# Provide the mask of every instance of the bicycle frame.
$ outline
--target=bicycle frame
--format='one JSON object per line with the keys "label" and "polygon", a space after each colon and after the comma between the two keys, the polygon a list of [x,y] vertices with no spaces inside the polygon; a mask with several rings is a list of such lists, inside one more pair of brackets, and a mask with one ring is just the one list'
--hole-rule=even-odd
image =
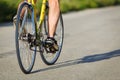
{"label": "bicycle frame", "polygon": [[47,0],[42,0],[42,5],[40,14],[40,18],[37,26],[37,22],[36,15],[37,17],[36,10],[36,2],[35,4],[34,0],[28,0],[28,3],[31,3],[34,9],[34,14],[35,26],[37,29],[38,30],[42,25],[43,20],[44,22],[45,12]]}
{"label": "bicycle frame", "polygon": [[[45,44],[45,39],[47,38],[48,34],[48,13],[49,9],[48,0],[42,0],[42,3],[40,15],[39,22],[37,22],[37,17],[36,10],[37,10],[36,6],[36,2],[33,1],[35,0],[25,0],[20,6],[18,9],[17,14],[17,18],[15,23],[14,23],[16,27],[15,35],[16,49],[17,56],[19,65],[22,71],[26,74],[30,73],[34,65],[35,60],[36,56],[36,52],[40,52],[41,57],[45,64],[49,65],[53,65],[56,62],[60,55],[62,49],[64,34],[64,28],[62,16],[60,13],[59,20],[57,21],[59,21],[56,27],[60,27],[55,29],[57,30],[56,31],[54,35],[57,41],[55,41],[55,44],[58,40],[58,49],[54,51],[51,49],[54,49],[54,45],[53,43],[53,47],[49,46],[47,47],[43,44]],[[43,26],[42,27],[42,22],[45,25]],[[48,47],[50,51],[47,51]],[[21,18],[22,16],[22,20]]]}

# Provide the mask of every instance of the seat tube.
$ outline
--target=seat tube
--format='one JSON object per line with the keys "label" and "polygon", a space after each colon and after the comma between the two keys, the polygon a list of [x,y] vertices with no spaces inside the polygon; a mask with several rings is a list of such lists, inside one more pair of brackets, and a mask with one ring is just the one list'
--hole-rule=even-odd
{"label": "seat tube", "polygon": [[29,4],[30,2],[31,4],[31,0],[27,0]]}
{"label": "seat tube", "polygon": [[41,26],[44,19],[45,15],[46,4],[47,0],[43,0],[42,3],[41,11],[40,15],[39,24],[39,28]]}

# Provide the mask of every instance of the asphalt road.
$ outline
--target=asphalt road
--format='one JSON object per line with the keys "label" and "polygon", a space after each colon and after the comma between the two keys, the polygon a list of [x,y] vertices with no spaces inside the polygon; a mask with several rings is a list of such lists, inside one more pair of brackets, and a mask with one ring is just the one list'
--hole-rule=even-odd
{"label": "asphalt road", "polygon": [[45,65],[41,60],[39,53],[37,55],[36,62],[33,69],[32,73],[27,75],[22,73],[18,65],[18,64],[15,52],[14,33],[14,28],[13,28],[11,23],[1,24],[0,25],[0,80],[120,80],[120,6],[115,6],[117,7],[110,7],[98,9],[94,9],[86,10],[78,12],[74,12],[67,14],[63,15],[65,27],[65,36],[63,49],[61,55],[55,65],[49,66]]}

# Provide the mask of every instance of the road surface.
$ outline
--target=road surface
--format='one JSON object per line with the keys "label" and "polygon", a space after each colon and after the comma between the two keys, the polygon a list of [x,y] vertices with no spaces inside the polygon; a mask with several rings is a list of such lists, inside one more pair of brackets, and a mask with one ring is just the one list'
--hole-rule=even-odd
{"label": "road surface", "polygon": [[12,23],[0,24],[0,80],[120,80],[120,6],[115,6],[117,7],[109,7],[105,8],[95,9],[86,10],[78,12],[74,12],[67,14],[63,15],[65,27],[65,36],[63,49],[61,55],[55,65],[49,66],[45,65],[42,61],[38,52],[35,64],[32,73],[27,75],[22,73],[18,65],[18,64],[15,52],[14,33],[14,27],[12,27]]}

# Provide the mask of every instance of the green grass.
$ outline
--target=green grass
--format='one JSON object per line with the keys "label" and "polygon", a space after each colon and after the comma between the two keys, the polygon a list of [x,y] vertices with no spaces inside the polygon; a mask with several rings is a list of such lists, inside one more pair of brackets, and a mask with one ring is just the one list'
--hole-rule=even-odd
{"label": "green grass", "polygon": [[[115,5],[119,5],[120,4],[120,0],[60,0],[60,7],[62,12],[65,13],[73,11],[83,10],[87,8],[94,8],[103,7]],[[16,14],[17,10],[17,7],[21,0],[0,0],[0,11],[1,9],[0,14],[0,22],[11,21],[12,21],[12,17]],[[38,8],[37,13],[41,12],[40,11],[40,9],[39,9],[41,5],[39,4],[41,4],[41,0],[38,0],[37,7]]]}
{"label": "green grass", "polygon": [[[1,0],[0,3],[0,11],[1,9],[0,14],[0,22],[3,22],[12,20],[12,18],[16,13],[18,1],[16,0],[11,1],[13,0]],[[16,5],[16,3],[17,3],[17,4]]]}
{"label": "green grass", "polygon": [[120,0],[61,0],[61,8],[62,12],[67,13],[65,12],[74,11],[82,10],[88,8],[93,8],[104,7],[109,6],[116,5],[120,4]]}

